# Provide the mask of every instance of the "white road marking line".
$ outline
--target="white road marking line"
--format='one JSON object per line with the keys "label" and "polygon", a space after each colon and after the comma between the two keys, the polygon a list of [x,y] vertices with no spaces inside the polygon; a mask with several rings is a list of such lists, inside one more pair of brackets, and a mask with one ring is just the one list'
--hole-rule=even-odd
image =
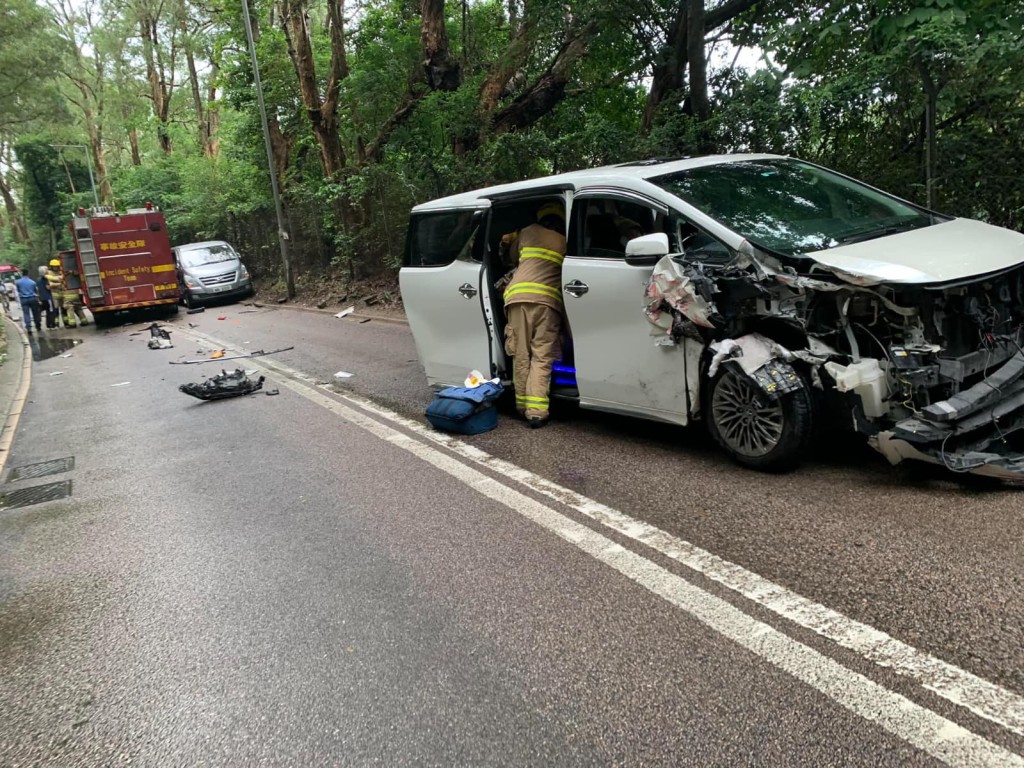
{"label": "white road marking line", "polygon": [[356,395],[341,393],[341,397],[383,418],[387,418],[460,455],[522,484],[629,538],[649,547],[804,628],[808,629],[877,664],[916,681],[935,694],[1019,735],[1024,735],[1024,697],[896,639],[886,633],[818,603],[664,531],[483,451],[452,436],[437,432]]}
{"label": "white road marking line", "polygon": [[[696,571],[805,628],[822,635],[876,663],[918,681],[923,687],[1017,734],[1024,733],[1024,699],[1014,693],[908,645],[880,631],[812,601],[661,530],[489,454],[448,435],[440,434],[355,394],[337,394],[355,406],[397,424],[476,463],[520,483]],[[289,382],[288,387],[334,410],[345,409],[345,417],[376,434],[375,429],[362,423],[367,417],[303,385]],[[538,505],[560,519],[558,526],[545,526],[576,545],[576,528],[591,531],[549,508]],[[311,377],[274,361],[264,359],[259,362],[268,369],[316,385]],[[394,434],[407,439],[400,443],[393,434],[386,438],[403,448],[416,443],[400,433]],[[538,503],[505,486],[497,485],[533,504]],[[390,433],[395,431],[370,418],[370,423]],[[901,696],[905,704],[932,714]],[[719,599],[690,584],[710,599]],[[760,626],[773,633],[777,631],[759,622]],[[960,728],[950,721],[943,721],[953,728]],[[613,542],[601,536],[606,546]],[[509,505],[514,511],[522,511],[515,505]],[[659,567],[640,558],[652,568]],[[801,645],[808,653],[817,653]],[[839,667],[850,675],[857,674]]]}
{"label": "white road marking line", "polygon": [[443,452],[288,377],[279,383],[383,440],[410,453],[562,538],[776,667],[784,671],[853,712],[941,761],[958,766],[1024,767],[1023,758],[847,668],[837,662],[740,611],[732,605],[570,518]]}

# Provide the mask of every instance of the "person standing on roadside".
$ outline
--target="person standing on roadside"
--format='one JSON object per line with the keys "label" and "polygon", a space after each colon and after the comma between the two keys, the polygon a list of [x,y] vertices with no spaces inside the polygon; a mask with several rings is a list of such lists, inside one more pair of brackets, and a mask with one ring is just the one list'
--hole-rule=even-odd
{"label": "person standing on roadside", "polygon": [[45,322],[47,330],[52,330],[56,328],[54,309],[54,302],[48,279],[48,267],[44,265],[39,267],[39,276],[37,280],[41,309],[45,316]]}
{"label": "person standing on roadside", "polygon": [[32,326],[33,322],[36,330],[41,331],[39,295],[39,287],[35,280],[26,274],[21,276],[16,282],[16,286],[23,315],[23,319],[27,333],[32,334],[33,330]]}
{"label": "person standing on roadside", "polygon": [[4,281],[2,285],[0,285],[0,300],[2,300],[3,310],[8,317],[11,317],[10,302],[16,295],[13,280],[9,281]]}

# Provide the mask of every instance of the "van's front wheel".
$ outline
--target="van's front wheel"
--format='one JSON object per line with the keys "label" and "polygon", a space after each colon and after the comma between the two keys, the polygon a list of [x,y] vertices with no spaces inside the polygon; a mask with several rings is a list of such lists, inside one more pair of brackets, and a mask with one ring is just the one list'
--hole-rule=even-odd
{"label": "van's front wheel", "polygon": [[793,468],[800,462],[812,436],[812,395],[805,386],[772,400],[744,373],[727,364],[711,382],[706,400],[705,418],[712,437],[737,463],[756,469],[771,471],[782,471]]}

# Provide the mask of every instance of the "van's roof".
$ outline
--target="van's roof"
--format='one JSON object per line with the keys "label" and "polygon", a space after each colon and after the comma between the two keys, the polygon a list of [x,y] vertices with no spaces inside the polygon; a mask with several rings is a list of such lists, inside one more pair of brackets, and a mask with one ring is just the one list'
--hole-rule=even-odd
{"label": "van's roof", "polygon": [[642,190],[647,179],[702,166],[762,159],[781,159],[785,156],[769,154],[723,154],[675,159],[652,159],[576,171],[489,187],[440,198],[417,205],[412,209],[413,213],[445,209],[479,207],[488,205],[488,199],[492,197],[565,184],[575,188],[606,183],[610,186]]}
{"label": "van's roof", "polygon": [[206,248],[216,245],[231,245],[224,240],[214,240],[212,241],[206,241],[183,244],[175,247],[180,250],[188,250]]}

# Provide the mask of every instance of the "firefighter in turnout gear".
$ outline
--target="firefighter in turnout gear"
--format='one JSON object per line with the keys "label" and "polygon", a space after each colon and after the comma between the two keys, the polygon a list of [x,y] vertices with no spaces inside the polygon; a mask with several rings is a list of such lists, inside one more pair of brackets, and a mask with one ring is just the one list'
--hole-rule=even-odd
{"label": "firefighter in turnout gear", "polygon": [[68,288],[65,283],[62,265],[59,259],[54,259],[49,262],[50,269],[48,278],[53,286],[51,289],[57,308],[58,317],[64,327],[76,327],[80,325],[84,326],[89,324],[83,308],[80,295],[77,289]]}
{"label": "firefighter in turnout gear", "polygon": [[61,269],[61,264],[58,258],[50,260],[45,278],[51,293],[53,302],[55,307],[56,317],[59,325],[63,326],[65,322],[64,316],[65,312],[64,290]]}
{"label": "firefighter in turnout gear", "polygon": [[564,204],[558,200],[542,205],[537,213],[537,222],[519,231],[511,244],[510,254],[517,266],[504,293],[507,322],[505,334],[505,350],[513,359],[513,377],[517,410],[523,414],[532,428],[540,427],[547,423],[549,415],[549,387],[553,365],[561,354],[561,331],[563,323],[563,309],[561,293],[561,272],[566,249]]}

